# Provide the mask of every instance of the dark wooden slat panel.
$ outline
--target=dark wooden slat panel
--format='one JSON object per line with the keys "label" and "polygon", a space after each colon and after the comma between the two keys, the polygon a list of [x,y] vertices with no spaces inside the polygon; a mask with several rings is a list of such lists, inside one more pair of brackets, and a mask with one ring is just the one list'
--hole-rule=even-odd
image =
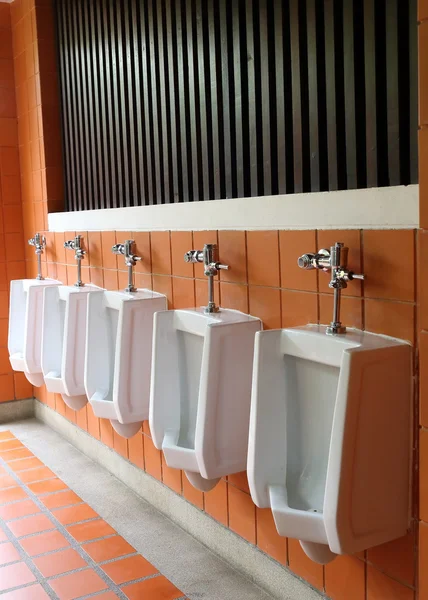
{"label": "dark wooden slat panel", "polygon": [[56,4],[61,93],[64,166],[68,207],[72,210],[210,199],[417,182],[416,0],[403,4],[393,0],[324,0],[245,0],[210,2],[199,0],[92,0],[74,0]]}

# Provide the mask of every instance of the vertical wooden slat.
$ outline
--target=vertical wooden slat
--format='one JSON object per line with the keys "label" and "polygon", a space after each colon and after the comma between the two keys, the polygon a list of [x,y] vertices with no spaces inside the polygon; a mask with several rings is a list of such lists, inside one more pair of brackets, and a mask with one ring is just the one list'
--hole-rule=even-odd
{"label": "vertical wooden slat", "polygon": [[233,49],[228,47],[227,24],[227,16],[226,12],[227,8],[228,0],[220,0],[219,5],[219,9],[220,17],[219,22],[221,47],[220,48],[221,57],[222,91],[223,138],[223,148],[224,162],[225,198],[232,198],[232,162],[231,139],[231,131],[229,106],[231,101],[229,95],[229,63],[228,59],[229,53],[233,53]]}
{"label": "vertical wooden slat", "polygon": [[235,106],[235,130],[234,134],[236,146],[236,180],[237,190],[236,192],[238,197],[243,197],[245,193],[244,186],[243,143],[243,113],[242,108],[243,104],[242,93],[241,64],[241,51],[240,18],[240,3],[238,1],[231,3],[233,12],[232,20],[233,36],[233,73],[235,89],[235,95],[233,99]]}
{"label": "vertical wooden slat", "polygon": [[160,115],[162,137],[160,142],[163,153],[163,167],[161,175],[163,182],[163,190],[162,203],[168,203],[173,201],[173,194],[170,179],[170,136],[168,136],[168,126],[169,112],[167,104],[167,97],[168,93],[167,78],[168,71],[167,58],[164,47],[164,19],[165,1],[156,2],[156,9],[158,57],[159,65],[158,69],[159,73],[159,90],[158,101],[160,105]]}
{"label": "vertical wooden slat", "polygon": [[253,21],[253,0],[247,0],[246,5],[246,32],[248,71],[248,103],[249,143],[249,163],[251,182],[251,196],[257,196],[258,192],[257,146],[257,131],[256,127],[257,117],[256,103],[255,80],[255,68],[254,59],[255,55]]}
{"label": "vertical wooden slat", "polygon": [[144,141],[143,132],[143,111],[141,93],[141,85],[140,76],[142,67],[140,51],[141,45],[141,32],[139,26],[140,22],[138,9],[136,1],[131,3],[131,16],[133,43],[132,51],[133,53],[133,71],[135,96],[134,100],[135,108],[135,128],[136,162],[136,166],[138,182],[137,193],[138,195],[136,199],[138,205],[142,205],[146,204],[148,199],[147,192],[147,166]]}
{"label": "vertical wooden slat", "polygon": [[285,194],[287,190],[286,171],[286,159],[287,161],[286,146],[285,112],[284,71],[286,67],[284,63],[284,50],[283,46],[284,42],[283,27],[283,3],[277,0],[274,5],[275,31],[275,49],[276,91],[277,119],[277,142],[278,164],[278,194]]}
{"label": "vertical wooden slat", "polygon": [[325,9],[324,15],[325,21],[325,43],[326,65],[326,88],[327,110],[328,151],[329,190],[333,191],[338,189],[337,158],[336,112],[335,73],[335,49],[334,26],[334,0],[326,0],[324,5]]}
{"label": "vertical wooden slat", "polygon": [[418,38],[417,31],[417,0],[409,0],[409,63],[409,89],[410,97],[409,101],[410,107],[410,146],[409,150],[410,160],[410,183],[418,183],[418,49],[417,42]]}
{"label": "vertical wooden slat", "polygon": [[146,0],[140,3],[140,20],[142,52],[141,58],[142,62],[142,76],[141,85],[143,92],[143,116],[145,149],[147,160],[147,195],[146,204],[150,205],[155,203],[155,184],[153,180],[153,159],[151,142],[150,121],[151,119],[149,93],[149,68],[148,47],[149,41],[147,36],[145,10]]}
{"label": "vertical wooden slat", "polygon": [[377,161],[377,138],[376,121],[377,117],[376,92],[375,43],[374,12],[374,7],[373,0],[365,0],[364,5],[365,56],[365,83],[366,111],[366,147],[367,183],[368,187],[374,187],[378,184]]}
{"label": "vertical wooden slat", "polygon": [[207,131],[206,89],[207,83],[205,79],[204,56],[204,43],[203,22],[202,3],[205,0],[196,0],[195,4],[196,18],[196,32],[197,36],[195,42],[197,46],[197,67],[198,71],[199,95],[200,141],[202,152],[202,189],[200,186],[200,200],[206,200],[210,199],[209,181],[209,155]]}
{"label": "vertical wooden slat", "polygon": [[213,161],[214,195],[215,200],[221,198],[220,169],[220,156],[219,133],[218,99],[217,86],[216,57],[214,7],[212,1],[208,5],[208,24],[209,46],[209,63],[210,81],[208,82],[208,89],[210,94],[211,110],[212,143]]}
{"label": "vertical wooden slat", "polygon": [[311,183],[311,191],[320,191],[319,153],[318,110],[318,95],[317,72],[318,67],[317,60],[316,31],[317,26],[316,21],[315,0],[307,0],[307,40],[308,62],[308,81],[309,103],[310,142],[310,161]]}
{"label": "vertical wooden slat", "polygon": [[299,23],[298,4],[294,0],[290,0],[290,28],[291,50],[292,95],[293,134],[294,172],[294,191],[297,193],[303,191],[303,174],[302,165],[303,161],[302,138],[302,115],[301,98],[300,75],[300,59],[299,36]]}
{"label": "vertical wooden slat", "polygon": [[397,0],[387,0],[386,5],[386,29],[387,33],[386,37],[387,51],[387,110],[388,132],[388,148],[389,182],[390,185],[398,185],[400,181],[399,146],[399,109],[398,86],[398,42],[397,38],[398,34],[397,15]]}
{"label": "vertical wooden slat", "polygon": [[126,101],[126,119],[128,131],[129,156],[128,161],[128,175],[130,182],[129,205],[134,206],[138,204],[139,182],[137,171],[137,154],[136,135],[137,129],[135,105],[136,97],[134,75],[135,71],[134,58],[134,47],[135,41],[131,25],[132,13],[132,3],[130,7],[127,1],[125,2],[123,10],[124,38],[123,42],[124,64],[125,77],[126,85],[125,89]]}
{"label": "vertical wooden slat", "polygon": [[179,149],[179,133],[177,121],[177,109],[176,92],[177,88],[175,76],[176,72],[174,65],[173,28],[172,18],[173,14],[173,9],[172,5],[175,0],[168,0],[166,7],[166,23],[168,46],[168,68],[169,88],[171,131],[171,136],[173,184],[174,203],[179,201],[182,188],[181,179],[181,153]]}
{"label": "vertical wooden slat", "polygon": [[353,14],[353,2],[345,2],[343,9],[343,37],[344,61],[345,120],[346,132],[346,157],[347,189],[357,188],[356,140],[355,89],[354,45]]}
{"label": "vertical wooden slat", "polygon": [[261,119],[260,123],[261,135],[258,136],[262,143],[259,158],[262,162],[263,182],[263,187],[259,187],[259,193],[265,195],[270,195],[272,192],[271,169],[271,152],[270,111],[270,72],[272,68],[272,77],[274,77],[274,65],[269,65],[268,42],[267,3],[264,0],[259,3],[259,50],[260,62],[256,69],[260,74],[261,96]]}
{"label": "vertical wooden slat", "polygon": [[192,198],[195,202],[201,199],[202,187],[199,183],[199,170],[198,132],[199,94],[195,80],[197,76],[197,66],[194,61],[194,45],[197,39],[193,39],[193,11],[192,2],[189,0],[186,3],[185,17],[187,45],[186,50],[187,54],[188,76],[187,80],[188,88],[188,109],[190,125],[191,167],[191,176],[190,180],[192,185]]}
{"label": "vertical wooden slat", "polygon": [[153,203],[162,204],[164,192],[163,167],[162,132],[162,123],[158,109],[159,70],[156,59],[156,51],[157,51],[155,38],[157,35],[154,25],[154,7],[151,0],[147,1],[147,28],[148,36],[147,43],[149,66],[149,78],[148,82],[151,89],[151,108],[152,132],[154,152],[153,158],[154,164],[154,176],[156,183],[156,198]]}

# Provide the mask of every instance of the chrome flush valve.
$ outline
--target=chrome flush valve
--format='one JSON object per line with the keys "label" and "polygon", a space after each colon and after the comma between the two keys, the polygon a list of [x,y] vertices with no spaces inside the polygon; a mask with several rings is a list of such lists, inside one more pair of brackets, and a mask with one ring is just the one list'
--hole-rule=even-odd
{"label": "chrome flush valve", "polygon": [[221,264],[218,260],[218,249],[216,244],[205,244],[203,250],[192,250],[184,254],[185,263],[204,263],[204,273],[208,278],[208,304],[205,308],[205,313],[209,314],[219,312],[220,309],[216,305],[214,301],[214,283],[213,278],[218,275],[219,270],[228,270],[230,266]]}
{"label": "chrome flush valve", "polygon": [[81,262],[84,257],[86,253],[82,246],[82,242],[83,238],[81,235],[77,235],[74,239],[64,242],[64,248],[72,250],[75,252],[75,258],[77,262],[77,280],[74,285],[77,287],[83,287],[84,284],[81,278]]}
{"label": "chrome flush valve", "polygon": [[326,272],[331,271],[331,277],[329,287],[334,290],[334,301],[333,320],[327,330],[327,334],[334,335],[346,332],[346,327],[342,326],[340,319],[341,290],[347,288],[349,282],[355,279],[364,280],[364,274],[356,274],[347,268],[348,256],[348,248],[342,243],[338,242],[329,249],[322,249],[316,254],[307,253],[298,258],[298,266],[305,270],[319,269]]}
{"label": "chrome flush valve", "polygon": [[46,237],[39,233],[36,233],[34,237],[28,240],[28,244],[35,247],[35,251],[37,258],[38,269],[38,273],[36,279],[38,280],[42,280],[44,279],[42,275],[41,266],[41,256],[43,253],[46,246]]}
{"label": "chrome flush valve", "polygon": [[133,268],[135,264],[143,258],[134,254],[133,254],[132,250],[135,243],[134,240],[127,240],[122,244],[117,244],[112,247],[112,252],[117,255],[123,255],[125,258],[125,263],[128,268],[128,284],[124,291],[131,293],[137,291],[137,289],[133,283]]}

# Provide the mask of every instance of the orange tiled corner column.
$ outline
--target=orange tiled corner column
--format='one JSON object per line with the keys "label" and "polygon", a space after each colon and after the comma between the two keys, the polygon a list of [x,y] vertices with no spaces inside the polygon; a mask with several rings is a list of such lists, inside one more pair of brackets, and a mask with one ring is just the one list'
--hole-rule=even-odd
{"label": "orange tiled corner column", "polygon": [[23,398],[32,397],[32,388],[21,373],[13,373],[9,362],[7,346],[9,281],[25,277],[25,263],[19,163],[16,102],[10,4],[0,3],[0,196],[1,211],[0,216],[0,402]]}
{"label": "orange tiled corner column", "polygon": [[420,298],[418,316],[420,361],[419,370],[420,375],[419,398],[419,517],[419,599],[428,598],[428,573],[427,569],[428,559],[428,266],[428,118],[428,0],[419,0],[418,14],[419,24],[419,169],[420,195],[420,229],[418,268],[419,288]]}

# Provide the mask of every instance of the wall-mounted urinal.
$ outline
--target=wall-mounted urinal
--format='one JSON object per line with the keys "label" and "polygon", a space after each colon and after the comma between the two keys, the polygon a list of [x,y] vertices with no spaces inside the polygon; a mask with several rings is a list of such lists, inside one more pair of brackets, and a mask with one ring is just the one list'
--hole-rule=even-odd
{"label": "wall-mounted urinal", "polygon": [[[253,351],[255,333],[262,328],[261,320],[234,310],[216,309],[211,292],[208,308],[175,310],[157,313],[155,317],[150,410],[150,428],[155,446],[163,451],[168,466],[184,470],[190,482],[199,489],[206,491],[213,488],[222,476],[244,470],[246,465]],[[186,258],[192,262],[204,262],[212,293],[212,278],[222,266],[214,260],[215,247],[211,245],[200,251],[189,253]]]}
{"label": "wall-mounted urinal", "polygon": [[78,279],[75,286],[50,287],[45,289],[44,296],[42,342],[42,370],[48,392],[60,393],[68,406],[74,410],[80,410],[87,402],[87,398],[84,385],[84,367],[86,340],[87,306],[89,294],[98,292],[101,288],[91,285],[84,285],[81,280],[81,261],[85,253],[81,246],[81,236],[77,236],[75,240],[65,243],[66,248],[74,250],[78,268]]}
{"label": "wall-mounted urinal", "polygon": [[[87,395],[96,416],[109,419],[117,433],[128,438],[135,435],[149,415],[150,380],[152,354],[153,328],[154,312],[167,310],[167,299],[164,295],[148,290],[134,288],[132,281],[132,267],[140,258],[131,253],[133,240],[128,240],[123,244],[119,244],[112,249],[116,253],[124,254],[129,271],[129,284],[125,291],[101,291],[90,295],[88,303],[87,348],[85,363],[85,386]],[[167,371],[163,376],[168,377]]]}
{"label": "wall-mounted urinal", "polygon": [[43,278],[41,270],[41,256],[46,245],[46,239],[38,232],[28,243],[34,246],[38,261],[38,274],[36,279],[28,279],[11,281],[10,294],[9,329],[8,342],[9,358],[13,370],[23,372],[30,383],[39,388],[44,382],[41,364],[41,351],[43,304],[43,292],[46,287],[60,286],[62,282]]}
{"label": "wall-mounted urinal", "polygon": [[[338,554],[351,554],[405,536],[409,523],[411,444],[412,350],[408,342],[343,327],[339,318],[340,294],[335,294],[335,319],[330,326],[309,325],[305,327],[261,332],[256,335],[248,459],[248,478],[253,501],[261,508],[271,508],[279,535],[299,539],[307,555],[316,562],[327,563]],[[328,261],[337,262],[332,269],[332,287],[337,290],[353,277],[341,263],[346,253],[340,258],[342,246],[337,245],[329,252],[305,256],[323,263],[321,268],[329,269]]]}

